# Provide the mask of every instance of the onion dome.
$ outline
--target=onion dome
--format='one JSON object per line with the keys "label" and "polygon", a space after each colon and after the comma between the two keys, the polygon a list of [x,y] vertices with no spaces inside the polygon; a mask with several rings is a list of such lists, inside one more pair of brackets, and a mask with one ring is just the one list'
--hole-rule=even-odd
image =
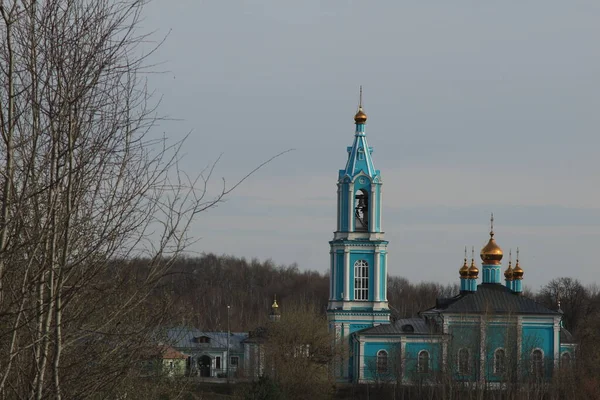
{"label": "onion dome", "polygon": [[468,270],[468,275],[470,279],[476,279],[478,278],[479,270],[475,264],[475,262],[473,258],[471,261],[471,264]]}
{"label": "onion dome", "polygon": [[355,123],[358,124],[365,124],[367,120],[367,116],[362,107],[362,86],[360,86],[360,88],[359,105],[358,110],[354,117]]}
{"label": "onion dome", "polygon": [[509,260],[508,267],[505,272],[504,275],[506,280],[508,281],[512,281],[513,279],[512,257],[512,253],[510,250],[509,252]]}
{"label": "onion dome", "polygon": [[509,260],[509,264],[504,274],[506,280],[510,281],[513,280],[513,268],[511,267],[511,263]]}
{"label": "onion dome", "polygon": [[522,280],[523,278],[524,271],[523,270],[520,266],[518,258],[517,257],[515,268],[514,266],[513,273],[513,279],[518,280]]}
{"label": "onion dome", "polygon": [[468,278],[469,271],[469,267],[467,263],[467,259],[465,257],[464,262],[463,266],[459,269],[459,271],[460,277],[464,279]]}
{"label": "onion dome", "polygon": [[358,112],[355,114],[354,119],[356,124],[365,124],[367,119],[367,116],[362,107],[363,106],[359,106]]}
{"label": "onion dome", "polygon": [[460,269],[459,270],[460,278],[465,279],[469,278],[468,277],[469,265],[468,267],[467,260],[467,249],[465,246],[465,254],[464,263]]}
{"label": "onion dome", "polygon": [[276,298],[275,298],[273,303],[271,307],[272,309],[271,313],[274,315],[276,315],[280,314],[279,307],[277,303]]}
{"label": "onion dome", "polygon": [[490,238],[488,242],[482,249],[480,253],[481,258],[484,265],[499,265],[501,260],[503,257],[503,252],[501,248],[497,244],[494,238],[493,225],[493,213],[491,219],[491,223]]}

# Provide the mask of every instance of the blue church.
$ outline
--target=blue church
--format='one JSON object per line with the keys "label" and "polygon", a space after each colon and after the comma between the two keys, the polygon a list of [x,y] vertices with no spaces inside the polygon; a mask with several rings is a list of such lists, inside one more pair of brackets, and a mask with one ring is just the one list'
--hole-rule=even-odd
{"label": "blue church", "polygon": [[444,377],[459,381],[498,384],[505,382],[548,379],[560,368],[567,368],[574,359],[575,344],[572,335],[562,327],[562,311],[550,309],[522,295],[523,270],[517,253],[514,268],[510,260],[506,269],[502,271],[503,251],[496,242],[493,230],[493,216],[488,242],[481,250],[481,272],[475,260],[474,251],[468,264],[466,251],[463,265],[459,268],[460,290],[453,298],[438,298],[434,306],[411,318],[391,321],[387,298],[387,243],[382,228],[382,179],[380,171],[375,169],[373,161],[373,148],[368,145],[365,127],[368,116],[362,108],[362,88],[361,99],[355,118],[354,142],[347,149],[348,155],[345,167],[339,171],[337,186],[337,228],[330,243],[330,295],[327,312],[329,327],[338,342],[346,348],[346,357],[334,366],[336,376],[340,381],[359,382],[390,380],[403,383],[434,382]]}

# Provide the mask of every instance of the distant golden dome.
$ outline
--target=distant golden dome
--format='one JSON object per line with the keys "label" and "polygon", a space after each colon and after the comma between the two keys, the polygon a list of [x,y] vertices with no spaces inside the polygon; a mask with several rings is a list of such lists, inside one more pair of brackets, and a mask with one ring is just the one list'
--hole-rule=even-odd
{"label": "distant golden dome", "polygon": [[459,270],[460,277],[464,279],[468,278],[469,271],[469,267],[467,263],[467,258],[464,259],[464,263],[463,265]]}
{"label": "distant golden dome", "polygon": [[524,272],[522,268],[520,266],[518,258],[516,261],[516,264],[513,270],[513,279],[518,280],[522,280]]}
{"label": "distant golden dome", "polygon": [[358,112],[355,115],[354,119],[356,124],[365,124],[367,120],[367,116],[362,107],[363,106],[359,106]]}
{"label": "distant golden dome", "polygon": [[511,261],[509,261],[509,265],[504,274],[505,278],[510,281],[513,280],[513,275],[514,271],[512,267],[511,266]]}
{"label": "distant golden dome", "polygon": [[472,259],[471,264],[471,265],[468,270],[468,274],[470,279],[478,279],[479,269],[476,267],[474,259]]}

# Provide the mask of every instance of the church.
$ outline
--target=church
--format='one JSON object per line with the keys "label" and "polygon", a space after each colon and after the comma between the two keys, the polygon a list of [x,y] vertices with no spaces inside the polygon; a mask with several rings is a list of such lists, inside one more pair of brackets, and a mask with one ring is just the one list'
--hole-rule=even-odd
{"label": "church", "polygon": [[457,381],[491,384],[529,380],[549,380],[559,368],[566,368],[574,361],[575,345],[572,335],[562,327],[562,310],[550,309],[524,296],[522,286],[524,272],[517,253],[514,268],[511,259],[503,272],[502,260],[504,255],[494,236],[492,216],[488,242],[480,251],[481,267],[477,266],[473,249],[470,264],[465,250],[464,264],[457,269],[461,290],[454,297],[437,299],[436,304],[411,318],[391,321],[387,298],[387,243],[382,227],[382,175],[373,165],[373,148],[367,144],[366,128],[367,116],[363,108],[361,99],[355,118],[354,142],[347,149],[348,156],[345,167],[339,171],[337,186],[337,226],[330,244],[330,293],[327,312],[329,328],[335,335],[337,342],[347,348],[345,360],[334,365],[335,373],[339,381],[360,383],[387,380],[406,383],[435,382],[444,377]]}

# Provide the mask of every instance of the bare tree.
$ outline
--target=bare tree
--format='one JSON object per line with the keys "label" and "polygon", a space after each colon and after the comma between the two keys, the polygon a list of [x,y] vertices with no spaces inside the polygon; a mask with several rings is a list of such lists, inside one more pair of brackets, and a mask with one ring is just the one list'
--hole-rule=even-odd
{"label": "bare tree", "polygon": [[[206,185],[213,171],[214,164],[194,179],[177,169],[180,143],[169,144],[165,138],[154,138],[150,132],[156,121],[155,106],[143,76],[147,66],[142,46],[149,38],[137,31],[144,0],[1,0],[0,5],[0,398],[86,398],[92,393],[115,394],[124,389],[118,384],[133,373],[142,347],[151,341],[169,302],[148,304],[148,296],[190,240],[186,233],[194,216],[216,204],[237,185],[223,189],[213,197],[207,197]],[[146,267],[130,272],[127,260],[136,258],[145,259]]]}

